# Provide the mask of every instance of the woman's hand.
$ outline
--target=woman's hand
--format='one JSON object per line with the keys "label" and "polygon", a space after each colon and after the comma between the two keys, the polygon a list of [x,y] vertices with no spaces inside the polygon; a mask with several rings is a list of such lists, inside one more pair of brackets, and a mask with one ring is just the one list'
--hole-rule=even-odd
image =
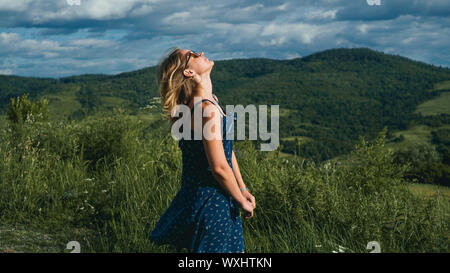
{"label": "woman's hand", "polygon": [[254,210],[256,207],[256,203],[255,198],[248,190],[244,190],[242,193],[243,196],[251,203],[252,203]]}
{"label": "woman's hand", "polygon": [[253,217],[253,210],[254,208],[252,203],[251,203],[247,200],[244,201],[244,202],[240,204],[240,206],[245,212],[245,219],[251,219],[249,218]]}
{"label": "woman's hand", "polygon": [[242,205],[241,203],[241,208],[246,212],[245,219],[249,219],[253,217],[253,211],[256,207],[255,197],[247,190],[243,190],[242,194],[245,199],[245,200]]}

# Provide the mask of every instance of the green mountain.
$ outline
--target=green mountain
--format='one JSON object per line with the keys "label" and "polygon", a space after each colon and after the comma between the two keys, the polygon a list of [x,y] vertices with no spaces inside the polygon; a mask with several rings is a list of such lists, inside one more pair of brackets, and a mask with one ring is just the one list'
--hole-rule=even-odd
{"label": "green mountain", "polygon": [[[387,54],[366,48],[357,48],[351,49],[341,48],[323,51],[305,57],[288,60],[256,59],[240,59],[217,61],[211,75],[215,93],[219,98],[222,107],[228,104],[238,105],[259,104],[280,106],[280,136],[283,152],[294,154],[320,161],[346,154],[358,141],[358,136],[365,136],[371,140],[384,126],[388,126],[388,138],[394,137],[393,132],[405,130],[416,124],[432,124],[436,126],[449,125],[450,115],[446,113],[426,116],[416,111],[418,106],[450,91],[450,87],[446,83],[450,78],[450,69],[438,67],[399,56]],[[152,97],[160,96],[155,77],[157,67],[149,67],[140,70],[113,75],[89,74],[56,79],[12,76],[0,76],[0,111],[4,114],[11,98],[28,92],[30,99],[49,98],[52,118],[80,119],[88,115],[110,111],[119,106],[128,110],[130,114],[140,114],[145,111],[141,109],[149,104]],[[158,119],[160,115],[153,114],[153,119]],[[160,126],[165,126],[164,121],[159,121]]]}

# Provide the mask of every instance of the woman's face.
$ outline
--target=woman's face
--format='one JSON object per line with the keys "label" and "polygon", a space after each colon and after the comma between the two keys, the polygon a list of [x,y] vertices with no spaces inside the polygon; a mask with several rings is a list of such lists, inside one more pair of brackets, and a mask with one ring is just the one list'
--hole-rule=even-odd
{"label": "woman's face", "polygon": [[190,50],[184,49],[180,51],[182,52],[181,53],[184,57],[185,61],[189,60],[188,65],[184,73],[186,76],[190,76],[194,75],[191,73],[193,73],[201,75],[205,73],[209,73],[214,65],[214,61],[207,59],[203,53],[204,52],[200,52],[199,56],[197,56],[193,54],[191,54],[190,58],[189,58]]}

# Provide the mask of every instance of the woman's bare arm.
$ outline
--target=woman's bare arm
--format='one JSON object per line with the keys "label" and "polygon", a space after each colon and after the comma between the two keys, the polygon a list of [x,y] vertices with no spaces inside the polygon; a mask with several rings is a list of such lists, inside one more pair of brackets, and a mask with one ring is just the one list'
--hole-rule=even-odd
{"label": "woman's bare arm", "polygon": [[[243,181],[239,168],[236,157],[234,151],[232,151],[232,162],[233,170],[235,177],[240,189],[244,188],[245,187],[246,189],[246,186]],[[250,193],[248,189],[242,192],[242,194],[252,205],[254,210],[256,207],[256,201],[254,196]],[[253,211],[251,214],[247,214],[246,217],[250,217],[250,219],[253,215]]]}
{"label": "woman's bare arm", "polygon": [[233,149],[232,154],[232,163],[234,175],[240,189],[244,187],[246,187],[242,178],[240,171],[235,154]]}
{"label": "woman's bare arm", "polygon": [[[203,113],[204,111],[206,116],[202,117],[202,125],[204,134],[203,139],[204,149],[213,175],[223,189],[229,193],[239,204],[243,204],[247,201],[242,194],[240,190],[234,174],[226,159],[221,137],[220,133],[216,135],[213,134],[221,131],[221,122],[219,110],[208,101],[202,102]],[[208,140],[206,136],[208,136]]]}
{"label": "woman's bare arm", "polygon": [[[232,154],[232,160],[233,172],[236,180],[240,189],[246,186],[243,181],[240,171],[235,154],[233,149]],[[213,96],[216,100],[218,102],[220,101],[214,93]]]}

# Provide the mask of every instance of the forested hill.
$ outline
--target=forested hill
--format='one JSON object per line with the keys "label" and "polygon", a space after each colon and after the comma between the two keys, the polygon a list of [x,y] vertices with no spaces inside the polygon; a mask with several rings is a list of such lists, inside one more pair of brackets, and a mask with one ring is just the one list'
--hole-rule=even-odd
{"label": "forested hill", "polygon": [[[393,130],[403,130],[414,124],[425,122],[430,118],[412,114],[418,105],[439,95],[444,89],[435,90],[435,84],[450,80],[450,69],[430,65],[403,57],[384,53],[365,48],[354,49],[334,49],[316,53],[305,57],[288,60],[254,59],[236,59],[216,62],[211,76],[213,81],[214,91],[218,96],[223,107],[227,104],[251,104],[280,105],[280,135],[285,152],[295,153],[321,160],[345,153],[358,141],[358,135],[364,135],[372,139],[384,126],[388,126],[388,134]],[[113,75],[82,75],[57,79],[8,76],[0,76],[0,100],[2,113],[5,110],[10,98],[28,92],[33,99],[45,96],[50,98],[50,106],[55,105],[54,112],[58,116],[79,119],[95,111],[107,111],[118,105],[125,106],[132,113],[136,113],[149,102],[151,98],[159,95],[155,80],[156,67],[149,67],[140,70]],[[440,115],[439,122],[448,123],[448,115]]]}

